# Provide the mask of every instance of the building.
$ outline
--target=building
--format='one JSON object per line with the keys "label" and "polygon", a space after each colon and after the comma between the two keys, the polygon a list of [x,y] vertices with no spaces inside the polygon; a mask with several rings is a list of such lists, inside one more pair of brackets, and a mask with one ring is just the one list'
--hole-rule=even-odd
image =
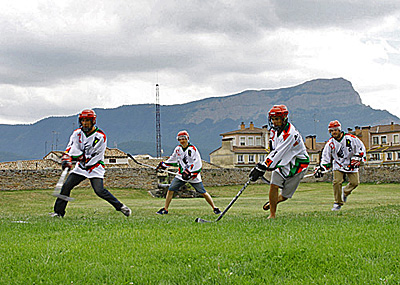
{"label": "building", "polygon": [[[268,140],[269,142],[269,132],[267,128],[260,128],[254,127],[254,123],[250,123],[250,127],[246,128],[244,122],[240,126],[239,130],[237,130],[221,134],[222,138],[222,146],[210,153],[210,159],[211,163],[219,165],[226,168],[239,167],[254,167],[257,162],[264,160],[269,151]],[[321,155],[325,142],[316,142],[316,135],[311,135],[306,137],[305,141],[305,145],[310,158],[310,165],[316,165],[319,163]]]}
{"label": "building", "polygon": [[106,166],[111,167],[120,167],[129,164],[128,159],[128,157],[126,153],[116,148],[108,148],[107,146],[104,156],[104,162]]}
{"label": "building", "polygon": [[[105,151],[104,158],[104,162],[107,167],[113,167],[123,165],[127,165],[128,163],[128,157],[125,152],[122,151],[116,148],[111,148],[107,147]],[[62,151],[52,151],[42,158],[45,160],[51,160],[58,163],[61,163],[61,158],[64,152]]]}
{"label": "building", "polygon": [[367,150],[367,160],[366,164],[371,166],[388,165],[400,165],[400,125],[393,123],[385,125],[369,126],[361,127],[356,126],[354,132],[352,129],[348,129],[348,132],[353,134],[360,138],[363,142]]}
{"label": "building", "polygon": [[320,161],[322,153],[322,151],[326,143],[327,142],[316,142],[316,136],[314,135],[310,135],[305,138],[305,145],[310,158],[310,165],[318,165]]}
{"label": "building", "polygon": [[[400,124],[390,123],[392,124],[372,126],[366,126],[362,127],[356,126],[355,129],[348,128],[347,133],[355,135],[363,142],[366,148],[367,152],[366,156],[367,160],[365,164],[370,166],[391,165],[400,165]],[[316,137],[311,135],[306,137],[305,144],[310,157],[310,164],[316,164],[320,161],[321,153],[326,142],[322,143],[316,142]]]}
{"label": "building", "polygon": [[[41,159],[37,160],[22,160],[7,162],[0,162],[0,170],[14,169],[15,170],[37,170],[52,169],[56,169],[60,168],[61,162],[61,158],[64,152],[62,151],[51,151]],[[107,146],[105,153],[104,161],[106,168],[123,168],[132,167],[129,162],[128,156],[122,151],[118,149],[114,148],[108,148]]]}
{"label": "building", "polygon": [[220,134],[222,137],[222,144],[219,148],[210,153],[210,163],[226,168],[241,167],[254,167],[259,160],[264,160],[268,152],[267,149],[268,148],[269,134],[267,128],[259,128],[254,126],[252,121],[247,129],[243,121],[237,130]]}

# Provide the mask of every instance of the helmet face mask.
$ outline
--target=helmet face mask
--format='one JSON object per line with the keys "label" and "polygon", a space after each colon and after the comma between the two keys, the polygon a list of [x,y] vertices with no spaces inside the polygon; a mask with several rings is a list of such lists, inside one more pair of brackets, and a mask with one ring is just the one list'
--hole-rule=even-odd
{"label": "helmet face mask", "polygon": [[[79,121],[80,126],[84,132],[88,132],[92,130],[96,123],[96,119],[97,117],[96,113],[92,110],[88,109],[84,110],[79,114],[78,122]],[[82,124],[82,122],[83,120],[87,120],[91,121],[91,125],[89,126]]]}
{"label": "helmet face mask", "polygon": [[[281,130],[285,127],[288,121],[288,110],[286,106],[284,105],[275,105],[269,110],[268,115],[268,121],[269,127],[279,132]],[[272,118],[278,118],[276,117],[282,118],[281,123],[279,126],[276,126],[273,122]]]}

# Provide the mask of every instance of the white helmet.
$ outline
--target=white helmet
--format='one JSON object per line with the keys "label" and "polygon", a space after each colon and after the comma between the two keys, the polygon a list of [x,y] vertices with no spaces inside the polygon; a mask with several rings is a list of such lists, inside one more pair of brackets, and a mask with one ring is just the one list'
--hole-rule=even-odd
{"label": "white helmet", "polygon": [[185,130],[181,130],[183,131],[179,131],[176,138],[178,140],[180,138],[186,138],[189,142],[189,135],[187,131]]}
{"label": "white helmet", "polygon": [[340,131],[341,131],[341,125],[339,121],[337,120],[333,120],[335,121],[331,121],[328,126],[328,131],[334,130],[336,129]]}

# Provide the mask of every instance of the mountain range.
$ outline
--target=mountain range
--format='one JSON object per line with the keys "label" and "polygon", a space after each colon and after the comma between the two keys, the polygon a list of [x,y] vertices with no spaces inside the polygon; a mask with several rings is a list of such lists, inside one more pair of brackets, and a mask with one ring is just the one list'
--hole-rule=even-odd
{"label": "mountain range", "polygon": [[[303,136],[316,135],[319,142],[327,140],[329,136],[327,129],[329,121],[337,119],[341,122],[344,130],[358,126],[370,126],[379,124],[400,123],[400,119],[387,111],[374,109],[362,103],[360,96],[354,89],[350,81],[341,78],[333,79],[315,79],[296,86],[271,90],[247,90],[240,93],[221,97],[214,97],[183,104],[161,106],[161,136],[163,155],[169,155],[177,144],[176,135],[179,130],[186,129],[190,135],[190,141],[199,148],[203,159],[209,160],[209,153],[221,145],[221,138],[219,134],[237,129],[242,121],[248,126],[251,121],[257,128],[267,124],[268,111],[274,104],[285,104],[289,110],[289,119],[299,130]],[[78,127],[77,115],[61,117],[49,117],[32,124],[10,125],[0,124],[0,161],[9,161],[27,159],[39,159],[52,150],[64,150],[72,131]],[[116,147],[124,151],[134,154],[146,154],[155,155],[156,150],[155,143],[155,104],[140,104],[138,105],[127,105],[111,109],[94,109],[98,116],[97,125],[108,135],[108,147]]]}

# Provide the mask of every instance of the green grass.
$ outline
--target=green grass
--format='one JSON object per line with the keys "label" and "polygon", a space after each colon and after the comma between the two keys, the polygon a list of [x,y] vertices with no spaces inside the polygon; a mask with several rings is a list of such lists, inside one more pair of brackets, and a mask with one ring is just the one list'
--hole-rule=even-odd
{"label": "green grass", "polygon": [[[267,189],[265,185],[250,185],[222,220],[217,223],[198,224],[193,221],[198,217],[214,221],[216,217],[203,199],[173,199],[169,215],[159,216],[154,213],[163,206],[165,200],[152,198],[144,191],[128,189],[110,189],[120,200],[132,208],[134,214],[128,218],[117,212],[106,202],[96,197],[91,189],[75,189],[72,193],[76,200],[68,205],[65,219],[53,219],[49,217],[54,201],[50,190],[22,191],[0,191],[0,284],[340,284],[400,284],[400,188],[398,184],[363,184],[356,189],[340,212],[331,212],[333,193],[330,183],[303,183],[292,199],[279,205],[276,220],[266,220],[267,213],[260,209],[267,199]],[[207,188],[218,206],[223,209],[237,193],[241,186]]]}

